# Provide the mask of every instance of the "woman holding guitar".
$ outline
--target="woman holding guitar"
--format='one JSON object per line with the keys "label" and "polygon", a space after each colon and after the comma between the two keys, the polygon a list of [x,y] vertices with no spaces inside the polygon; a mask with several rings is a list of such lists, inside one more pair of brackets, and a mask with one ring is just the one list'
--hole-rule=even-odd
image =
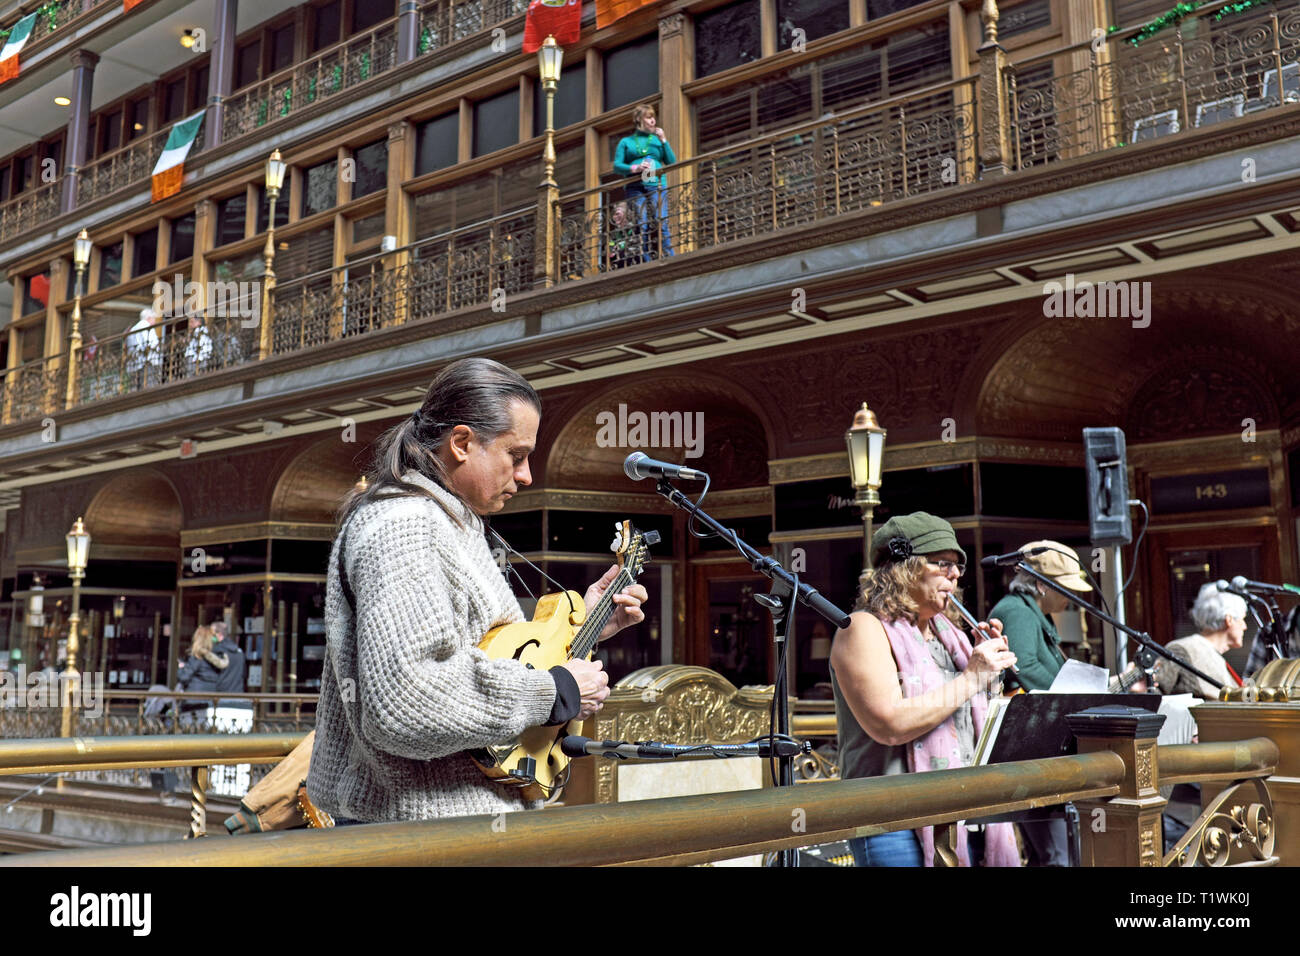
{"label": "woman holding guitar", "polygon": [[[466,752],[516,736],[529,727],[560,724],[596,713],[609,692],[601,663],[575,659],[549,670],[535,670],[514,659],[491,659],[477,645],[492,627],[523,620],[522,611],[491,554],[482,522],[531,481],[528,459],[536,445],[541,399],[520,375],[488,358],[458,360],[437,375],[417,412],[382,436],[365,491],[353,491],[342,508],[326,586],[327,650],[308,785],[310,801],[342,823],[408,820],[512,811],[531,805],[513,789],[490,781]],[[611,598],[616,609],[599,636],[602,640],[643,619],[644,586],[633,584]],[[619,570],[616,565],[586,591],[585,606],[594,608]]]}

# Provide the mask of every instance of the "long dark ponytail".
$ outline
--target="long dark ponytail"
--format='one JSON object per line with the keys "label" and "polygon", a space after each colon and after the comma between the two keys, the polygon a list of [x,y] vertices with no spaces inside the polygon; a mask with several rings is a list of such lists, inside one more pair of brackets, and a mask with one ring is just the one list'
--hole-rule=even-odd
{"label": "long dark ponytail", "polygon": [[[352,489],[338,511],[340,528],[356,509],[380,496],[422,496],[432,498],[447,511],[446,506],[422,486],[402,480],[407,471],[415,471],[451,491],[444,467],[437,454],[456,425],[467,425],[486,443],[494,440],[512,427],[511,402],[526,402],[540,413],[541,403],[536,391],[515,371],[489,358],[476,357],[458,360],[441,370],[430,385],[420,409],[379,437],[372,466],[366,474],[366,490]],[[448,516],[459,526],[459,518],[447,510]]]}

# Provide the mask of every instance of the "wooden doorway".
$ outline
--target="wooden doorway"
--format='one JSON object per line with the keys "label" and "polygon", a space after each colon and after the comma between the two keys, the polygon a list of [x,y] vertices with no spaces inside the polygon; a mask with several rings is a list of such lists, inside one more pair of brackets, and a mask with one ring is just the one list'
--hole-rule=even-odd
{"label": "wooden doorway", "polygon": [[[1145,546],[1147,587],[1141,615],[1144,625],[1156,641],[1163,644],[1197,631],[1190,617],[1190,608],[1203,583],[1242,575],[1253,580],[1280,581],[1280,545],[1278,528],[1274,523],[1250,526],[1216,526],[1187,530],[1150,532]],[[1253,624],[1246,636],[1244,647],[1249,648],[1254,630]]]}
{"label": "wooden doorway", "polygon": [[753,599],[753,595],[767,593],[771,584],[767,578],[754,572],[744,560],[695,562],[692,567],[692,597],[689,604],[688,657],[686,663],[710,668],[721,674],[737,687],[753,684],[772,684],[774,675],[774,660],[771,619],[766,610]]}

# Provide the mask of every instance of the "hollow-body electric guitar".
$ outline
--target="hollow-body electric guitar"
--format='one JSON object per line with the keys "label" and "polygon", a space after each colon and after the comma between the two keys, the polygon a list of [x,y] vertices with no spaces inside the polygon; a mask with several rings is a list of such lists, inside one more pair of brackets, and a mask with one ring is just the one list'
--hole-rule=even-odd
{"label": "hollow-body electric guitar", "polygon": [[[591,659],[599,636],[618,606],[611,599],[635,581],[649,559],[648,548],[660,541],[657,531],[639,532],[627,520],[617,523],[617,534],[611,548],[621,569],[588,616],[582,595],[570,590],[541,596],[531,621],[508,624],[491,629],[478,645],[490,658],[519,660],[529,667],[544,671],[573,659]],[[575,720],[561,726],[528,728],[516,739],[470,751],[470,755],[489,777],[502,784],[521,787],[526,799],[546,799],[562,787],[569,758],[561,752],[559,741],[564,735],[580,732],[581,723]]]}

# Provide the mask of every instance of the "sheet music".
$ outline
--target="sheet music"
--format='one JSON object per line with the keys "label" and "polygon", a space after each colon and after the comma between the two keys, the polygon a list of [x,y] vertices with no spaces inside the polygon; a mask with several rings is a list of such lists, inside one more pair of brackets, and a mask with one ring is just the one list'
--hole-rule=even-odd
{"label": "sheet music", "polygon": [[1072,659],[1068,659],[1056,676],[1048,691],[1052,693],[1107,693],[1109,684],[1109,672],[1104,668]]}

